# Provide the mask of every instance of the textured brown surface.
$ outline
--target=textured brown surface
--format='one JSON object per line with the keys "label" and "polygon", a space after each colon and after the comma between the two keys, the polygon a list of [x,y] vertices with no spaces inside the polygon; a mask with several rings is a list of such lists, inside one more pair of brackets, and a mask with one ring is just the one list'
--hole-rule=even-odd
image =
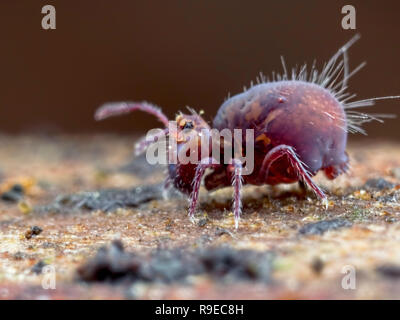
{"label": "textured brown surface", "polygon": [[[247,298],[263,299],[270,298],[398,298],[400,293],[400,206],[400,145],[396,143],[383,143],[366,138],[365,144],[350,145],[351,172],[331,182],[319,175],[315,179],[328,191],[330,203],[326,211],[311,193],[303,199],[296,185],[269,187],[246,187],[244,194],[244,212],[238,231],[234,231],[234,220],[230,210],[231,189],[227,188],[208,194],[203,188],[197,224],[191,224],[186,215],[187,199],[174,197],[169,200],[153,200],[132,208],[122,208],[106,213],[100,210],[71,210],[67,212],[47,210],[29,212],[29,207],[48,205],[59,195],[110,188],[128,189],[132,186],[154,184],[163,181],[163,170],[153,170],[138,162],[125,166],[130,161],[133,141],[131,137],[104,136],[18,137],[0,136],[0,192],[4,193],[17,183],[24,187],[26,194],[19,203],[0,200],[0,292],[1,298],[133,298]],[[173,282],[169,284],[134,282],[128,284],[84,283],[77,280],[76,270],[94,256],[101,245],[109,245],[113,239],[121,239],[127,251],[147,255],[156,248],[184,248],[188,250],[228,244],[235,249],[247,249],[273,252],[275,256],[273,263],[272,282],[268,284],[240,281],[221,283],[203,275],[193,277],[188,283]],[[40,287],[43,275],[34,273],[31,268],[40,261],[53,265],[57,272],[57,290],[45,290]],[[341,288],[342,269],[346,264],[356,267],[357,290],[345,290]],[[308,224],[326,220],[335,220],[327,225],[336,228],[318,235],[319,230]],[[26,238],[33,226],[38,226],[43,230]],[[386,180],[365,182],[372,178],[382,178]]]}

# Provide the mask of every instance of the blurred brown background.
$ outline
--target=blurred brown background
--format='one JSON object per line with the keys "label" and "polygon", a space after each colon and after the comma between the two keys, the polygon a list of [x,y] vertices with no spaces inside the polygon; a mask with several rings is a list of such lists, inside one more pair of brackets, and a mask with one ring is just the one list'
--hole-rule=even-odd
{"label": "blurred brown background", "polygon": [[[361,33],[362,39],[350,49],[350,64],[353,68],[365,59],[368,65],[350,81],[351,91],[357,93],[359,98],[400,94],[400,50],[398,37],[400,33],[400,1],[245,1],[223,0],[216,1],[184,0],[155,1],[101,0],[81,1],[1,0],[0,5],[1,18],[0,23],[1,48],[0,55],[0,131],[9,133],[32,132],[143,132],[159,124],[150,116],[138,113],[97,123],[93,119],[93,112],[102,102],[118,100],[147,100],[161,106],[167,115],[171,117],[187,105],[199,110],[204,108],[206,118],[211,119],[228,93],[236,94],[262,71],[268,75],[273,70],[281,70],[280,55],[284,55],[289,66],[317,59],[321,63],[327,59],[343,44],[354,35],[355,31],[341,29],[341,7],[346,4],[355,5],[357,12],[357,32]],[[400,139],[400,101],[381,101],[374,108],[365,109],[371,112],[397,113],[398,119],[387,120],[385,124],[370,124],[366,126],[371,137]],[[41,26],[41,7],[46,4],[53,4],[57,11],[57,30],[43,30]]]}

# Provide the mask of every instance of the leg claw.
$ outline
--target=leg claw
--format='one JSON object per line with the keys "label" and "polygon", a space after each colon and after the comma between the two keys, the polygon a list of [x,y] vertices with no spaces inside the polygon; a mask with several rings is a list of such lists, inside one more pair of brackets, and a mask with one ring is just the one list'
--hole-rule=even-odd
{"label": "leg claw", "polygon": [[325,206],[325,210],[327,210],[329,207],[329,203],[327,198],[323,198],[321,202],[323,202],[321,203]]}

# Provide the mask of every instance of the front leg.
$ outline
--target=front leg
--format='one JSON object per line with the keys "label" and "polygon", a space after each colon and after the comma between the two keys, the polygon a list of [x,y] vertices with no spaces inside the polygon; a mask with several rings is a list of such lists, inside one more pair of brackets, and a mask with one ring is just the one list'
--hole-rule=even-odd
{"label": "front leg", "polygon": [[194,179],[192,184],[193,188],[192,192],[191,192],[189,200],[190,202],[189,207],[189,211],[188,216],[189,214],[190,219],[193,219],[196,207],[198,200],[199,192],[203,175],[204,175],[206,169],[209,168],[217,166],[218,165],[214,163],[212,163],[216,161],[212,158],[204,158],[206,159],[202,159],[200,163],[196,167]]}
{"label": "front leg", "polygon": [[306,164],[301,161],[295,152],[293,148],[287,145],[280,145],[275,147],[268,152],[264,159],[261,167],[260,174],[267,177],[271,166],[275,161],[284,156],[288,158],[291,165],[301,180],[311,188],[315,192],[318,197],[322,199],[323,203],[327,206],[327,198],[323,191],[314,183],[309,172],[306,168]]}

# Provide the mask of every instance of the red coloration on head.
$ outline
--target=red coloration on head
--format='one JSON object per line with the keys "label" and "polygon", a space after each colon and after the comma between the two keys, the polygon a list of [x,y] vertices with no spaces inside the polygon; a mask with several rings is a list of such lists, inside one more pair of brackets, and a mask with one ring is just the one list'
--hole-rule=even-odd
{"label": "red coloration on head", "polygon": [[[176,133],[169,133],[174,135],[174,138],[177,143],[177,154],[184,152],[189,156],[188,151],[197,149],[197,155],[196,160],[201,162],[201,139],[206,139],[202,135],[210,130],[209,126],[201,116],[194,112],[190,115],[184,114],[180,114],[176,117],[177,131]],[[168,168],[169,172],[169,178],[173,183],[173,185],[183,193],[190,194],[193,190],[193,183],[197,165],[192,163],[183,164],[178,162],[178,164],[169,164]],[[202,155],[205,157],[210,157],[211,149],[208,154]],[[208,136],[210,149],[212,145],[210,138]]]}

